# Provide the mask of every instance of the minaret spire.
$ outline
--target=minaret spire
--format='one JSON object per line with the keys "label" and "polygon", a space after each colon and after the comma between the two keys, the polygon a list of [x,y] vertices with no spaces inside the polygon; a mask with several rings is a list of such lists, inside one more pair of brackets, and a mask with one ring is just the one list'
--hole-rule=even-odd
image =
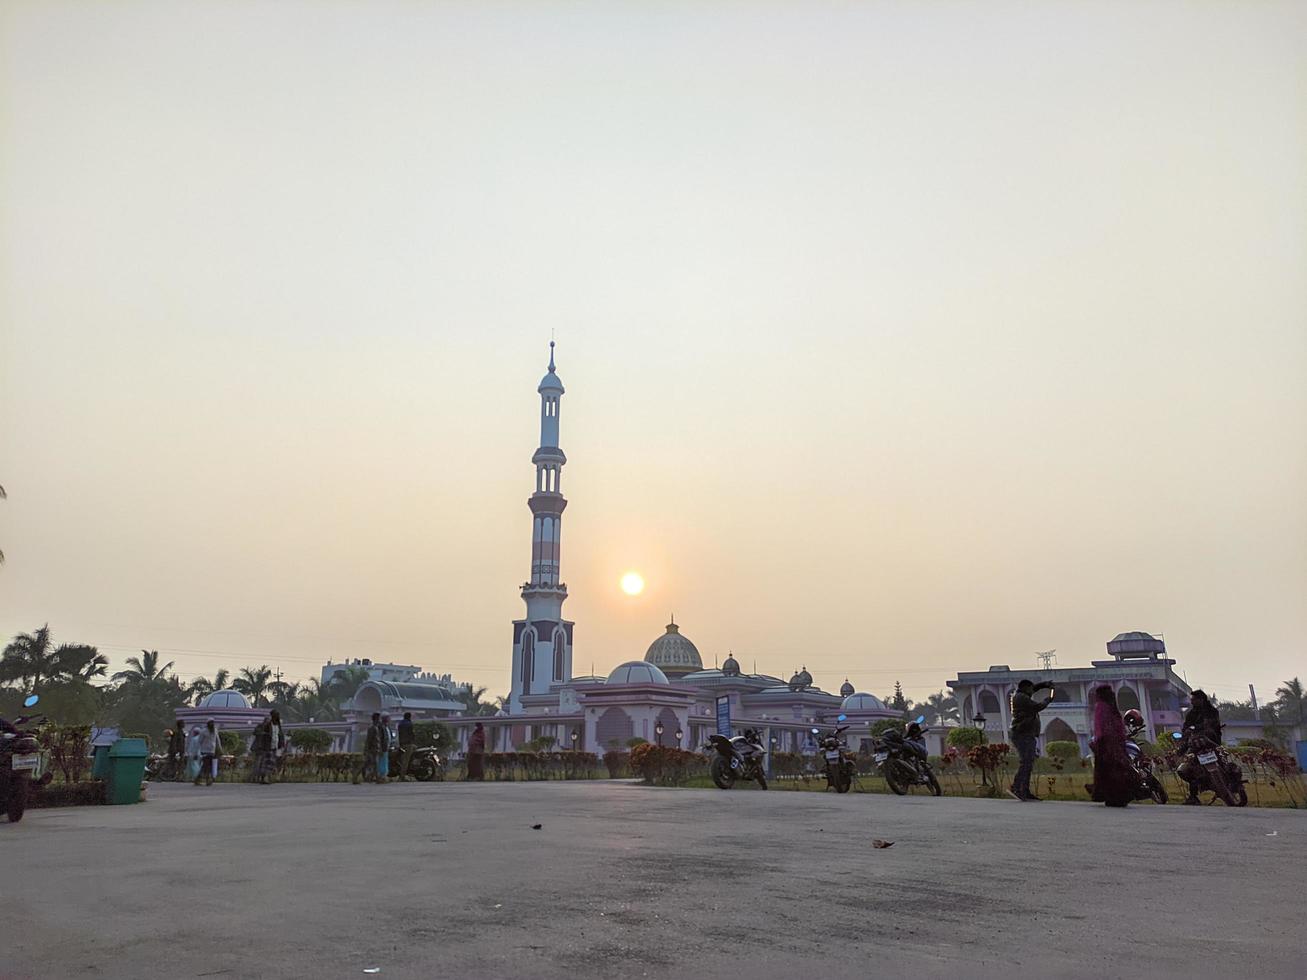
{"label": "minaret spire", "polygon": [[510,714],[522,711],[521,696],[547,693],[552,685],[572,678],[572,623],[562,620],[562,606],[568,590],[561,580],[561,518],[567,503],[561,492],[561,470],[568,460],[559,445],[561,396],[566,392],[555,370],[555,343],[551,338],[548,370],[537,389],[540,399],[540,442],[531,459],[536,469],[535,491],[527,500],[533,516],[530,577],[520,590],[527,607],[526,619],[515,621],[512,689],[510,697]]}

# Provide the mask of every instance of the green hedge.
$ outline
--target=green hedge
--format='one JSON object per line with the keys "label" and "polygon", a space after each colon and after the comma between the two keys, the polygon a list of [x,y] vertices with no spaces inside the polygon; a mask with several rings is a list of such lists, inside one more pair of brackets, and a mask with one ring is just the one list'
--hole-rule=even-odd
{"label": "green hedge", "polygon": [[106,800],[106,783],[100,779],[80,782],[68,783],[51,783],[47,785],[30,787],[29,805],[33,808],[48,808],[104,804]]}

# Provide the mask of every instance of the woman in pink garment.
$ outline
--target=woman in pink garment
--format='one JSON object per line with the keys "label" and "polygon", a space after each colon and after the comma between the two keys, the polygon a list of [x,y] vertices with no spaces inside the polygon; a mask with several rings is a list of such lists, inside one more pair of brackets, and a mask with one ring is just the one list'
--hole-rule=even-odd
{"label": "woman in pink garment", "polygon": [[1094,691],[1093,732],[1094,736],[1091,746],[1094,757],[1094,780],[1091,791],[1093,800],[1111,807],[1124,807],[1136,797],[1137,777],[1126,751],[1126,736],[1124,724],[1113,689],[1108,685],[1100,685]]}

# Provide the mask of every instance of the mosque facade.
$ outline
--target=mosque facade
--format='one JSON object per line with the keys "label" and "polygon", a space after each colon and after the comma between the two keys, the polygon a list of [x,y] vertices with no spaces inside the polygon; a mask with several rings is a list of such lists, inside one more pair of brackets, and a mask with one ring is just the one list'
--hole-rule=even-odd
{"label": "mosque facade", "polygon": [[536,483],[527,503],[532,516],[530,574],[520,588],[526,614],[512,623],[511,663],[512,679],[507,709],[494,717],[449,716],[442,720],[456,729],[462,750],[475,723],[485,725],[489,752],[511,751],[535,739],[552,738],[556,748],[602,753],[613,748],[624,748],[632,738],[693,750],[701,749],[727,715],[733,734],[750,727],[759,730],[770,750],[791,752],[809,750],[811,727],[833,725],[842,713],[853,732],[865,731],[870,723],[899,715],[873,695],[857,692],[846,682],[837,695],[819,689],[805,668],[788,678],[744,671],[732,655],[718,667],[705,668],[700,651],[673,620],[649,646],[642,659],[625,660],[604,676],[572,674],[574,625],[561,611],[568,594],[562,575],[561,519],[567,505],[560,478],[567,458],[560,446],[561,402],[565,389],[558,375],[551,342],[548,371],[538,386],[540,439],[532,458]]}

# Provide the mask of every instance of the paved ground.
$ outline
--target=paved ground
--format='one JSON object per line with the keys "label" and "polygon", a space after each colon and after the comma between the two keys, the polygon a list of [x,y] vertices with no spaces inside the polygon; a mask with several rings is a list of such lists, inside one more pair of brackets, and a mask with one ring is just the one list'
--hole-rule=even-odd
{"label": "paved ground", "polygon": [[[0,822],[0,882],[26,893],[28,908],[8,903],[0,919],[0,978],[362,977],[373,966],[381,977],[719,977],[1018,976],[1306,976],[1304,897],[1307,892],[1307,812],[1147,806],[1114,811],[1086,804],[657,789],[599,780],[592,783],[225,786],[155,786],[144,806],[33,811],[17,826]],[[897,841],[891,849],[873,849],[874,836]]]}

